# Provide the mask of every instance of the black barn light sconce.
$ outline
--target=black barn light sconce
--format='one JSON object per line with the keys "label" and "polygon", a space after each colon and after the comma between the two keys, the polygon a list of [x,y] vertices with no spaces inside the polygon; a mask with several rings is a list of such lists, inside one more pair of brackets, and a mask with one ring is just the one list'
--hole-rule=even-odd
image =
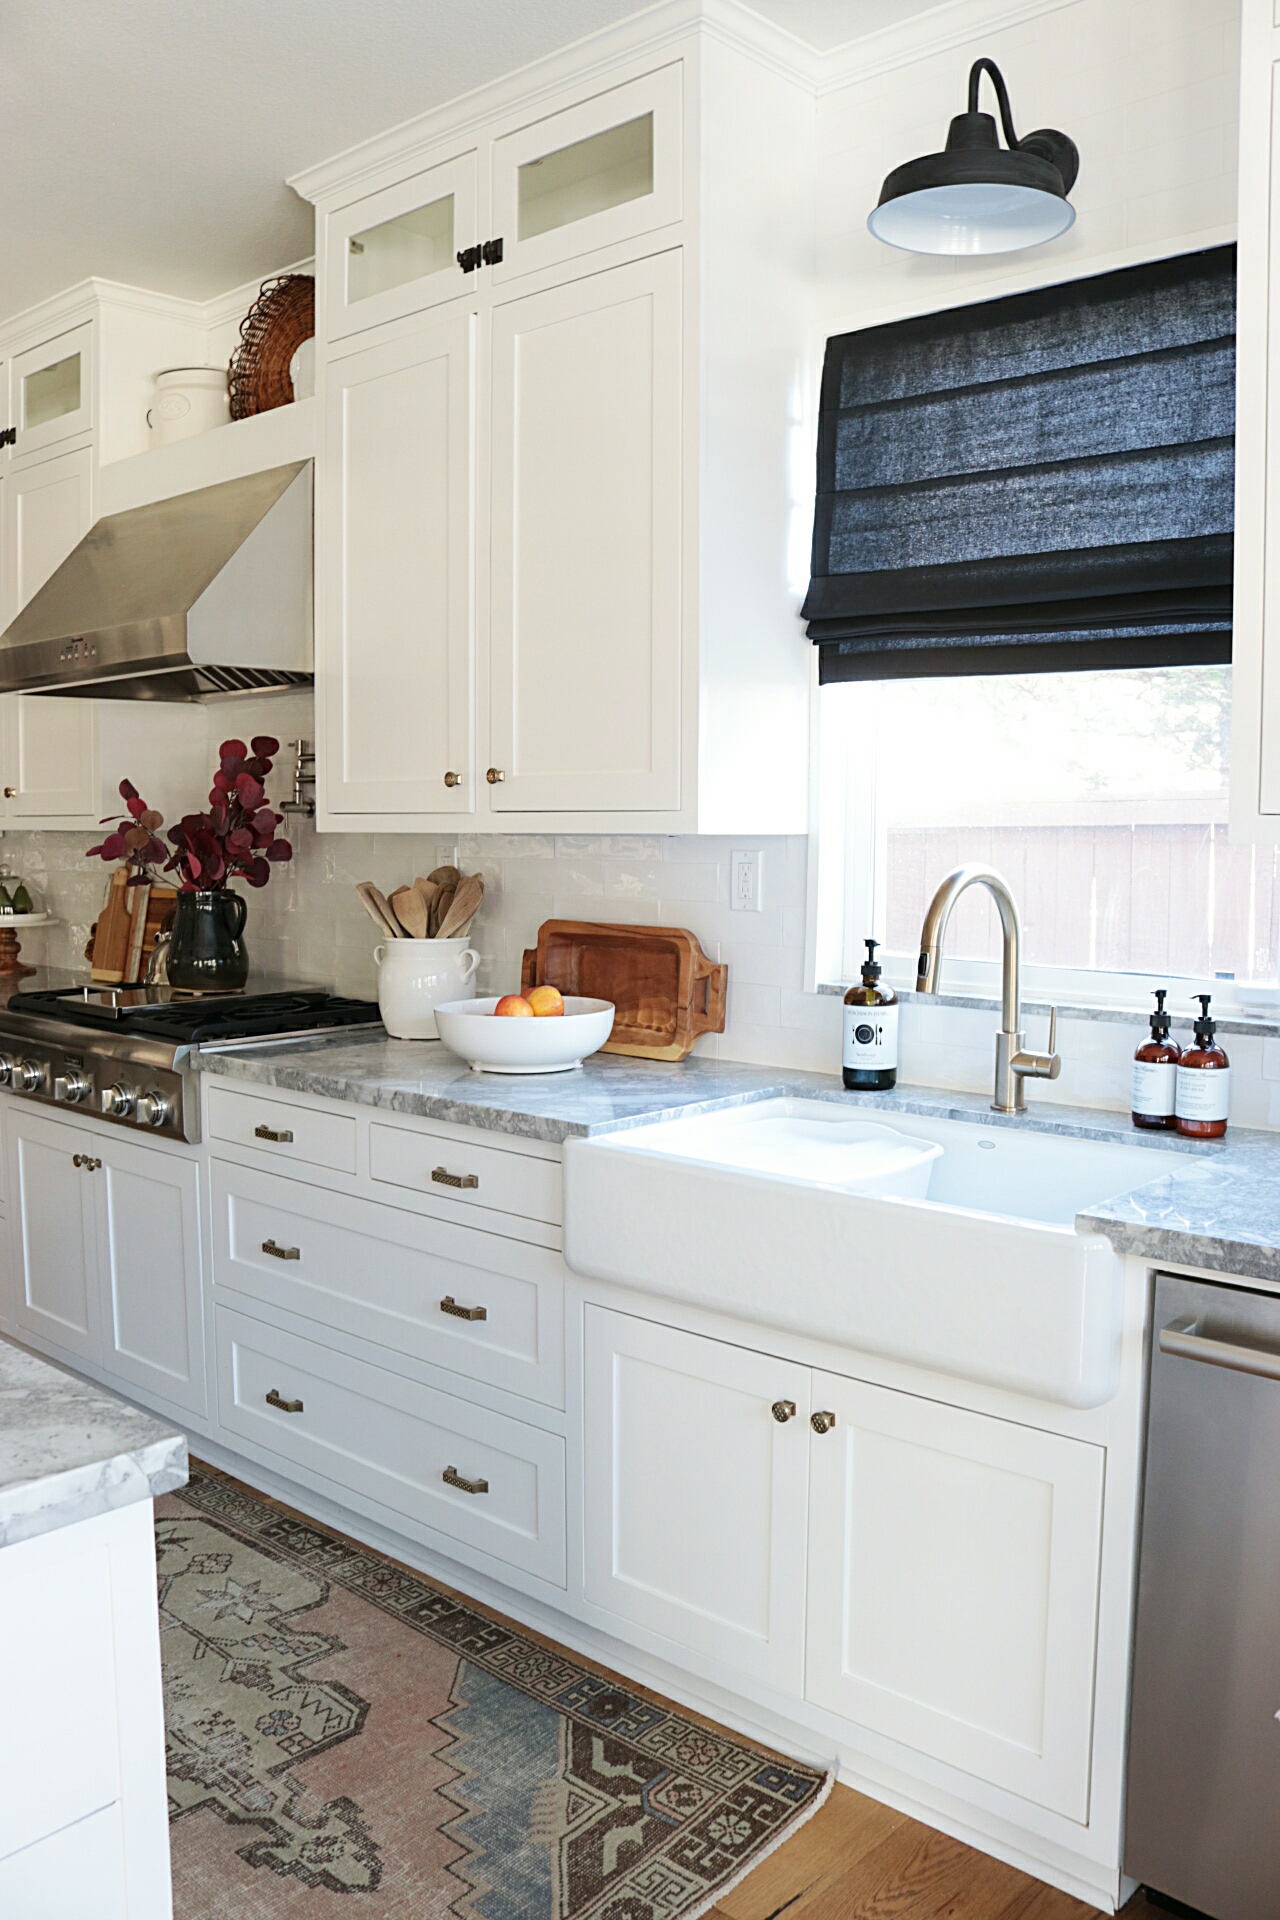
{"label": "black barn light sconce", "polygon": [[[1017,139],[1007,89],[996,63],[984,57],[974,62],[969,75],[968,111],[952,118],[945,151],[913,159],[889,173],[867,225],[874,236],[889,245],[912,252],[943,255],[986,255],[1032,247],[1058,237],[1071,227],[1076,214],[1066,198],[1077,176],[1080,158],[1074,142],[1059,130],[1041,129]],[[1000,147],[995,116],[978,110],[979,85],[985,71],[994,85],[1007,147]]]}

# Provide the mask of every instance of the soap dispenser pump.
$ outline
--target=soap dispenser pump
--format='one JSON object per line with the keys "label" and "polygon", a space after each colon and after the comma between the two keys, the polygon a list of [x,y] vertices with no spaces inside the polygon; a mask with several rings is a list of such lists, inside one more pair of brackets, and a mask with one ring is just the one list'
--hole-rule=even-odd
{"label": "soap dispenser pump", "polygon": [[883,968],[874,956],[879,941],[866,939],[867,957],[861,967],[861,985],[849,988],[844,999],[842,1069],[844,1086],[849,1090],[884,1091],[895,1086],[898,1054],[898,1001],[892,989],[878,985]]}
{"label": "soap dispenser pump", "polygon": [[1171,1017],[1165,1007],[1167,989],[1155,990],[1156,1010],[1150,1017],[1150,1038],[1138,1047],[1134,1056],[1131,1118],[1134,1126],[1141,1129],[1170,1130],[1175,1128],[1176,1070],[1182,1051],[1170,1038]]}
{"label": "soap dispenser pump", "polygon": [[1201,1138],[1221,1138],[1227,1130],[1230,1078],[1229,1057],[1215,1042],[1215,1024],[1209,1014],[1210,994],[1192,996],[1200,1002],[1201,1012],[1195,1023],[1195,1044],[1183,1051],[1176,1072],[1176,1128],[1181,1135]]}

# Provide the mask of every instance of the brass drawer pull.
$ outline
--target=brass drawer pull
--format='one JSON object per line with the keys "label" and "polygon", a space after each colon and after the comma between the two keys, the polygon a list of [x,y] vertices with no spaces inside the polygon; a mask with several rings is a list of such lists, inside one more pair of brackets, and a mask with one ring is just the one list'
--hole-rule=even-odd
{"label": "brass drawer pull", "polygon": [[811,1427],[819,1434],[824,1434],[830,1431],[836,1424],[836,1416],[834,1412],[826,1410],[818,1410],[811,1415]]}
{"label": "brass drawer pull", "polygon": [[102,1162],[100,1158],[82,1154],[74,1154],[73,1159],[73,1166],[91,1172],[101,1168]]}
{"label": "brass drawer pull", "polygon": [[487,1309],[483,1306],[468,1307],[459,1305],[453,1295],[447,1295],[439,1301],[439,1308],[441,1312],[464,1320],[474,1322],[487,1320]]}
{"label": "brass drawer pull", "polygon": [[260,1244],[263,1253],[280,1260],[289,1261],[300,1261],[300,1249],[296,1247],[281,1247],[271,1237]]}
{"label": "brass drawer pull", "polygon": [[289,1129],[275,1130],[264,1124],[258,1124],[254,1130],[254,1137],[274,1143],[288,1144],[293,1143],[294,1137],[293,1131]]}
{"label": "brass drawer pull", "polygon": [[790,1400],[779,1400],[772,1404],[771,1410],[774,1420],[780,1423],[784,1423],[795,1417],[797,1411],[795,1402]]}
{"label": "brass drawer pull", "polygon": [[434,1168],[430,1177],[432,1182],[445,1185],[457,1189],[477,1189],[479,1185],[478,1175],[470,1174],[451,1174],[444,1166]]}
{"label": "brass drawer pull", "polygon": [[301,1399],[285,1400],[277,1389],[273,1388],[264,1395],[267,1404],[283,1412],[290,1414],[298,1414],[304,1412],[304,1404]]}
{"label": "brass drawer pull", "polygon": [[468,1480],[460,1476],[454,1466],[448,1465],[442,1474],[442,1482],[470,1495],[488,1494],[489,1489],[488,1479],[480,1478]]}

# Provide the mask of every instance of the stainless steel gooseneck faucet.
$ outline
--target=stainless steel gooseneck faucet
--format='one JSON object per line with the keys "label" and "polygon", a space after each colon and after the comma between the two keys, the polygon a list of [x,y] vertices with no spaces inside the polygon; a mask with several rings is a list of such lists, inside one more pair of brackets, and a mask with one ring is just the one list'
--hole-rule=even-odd
{"label": "stainless steel gooseneck faucet", "polygon": [[974,863],[957,868],[941,883],[927,911],[922,928],[916,987],[920,993],[938,993],[942,944],[949,917],[960,895],[972,884],[985,885],[995,901],[1002,925],[1002,1028],[997,1035],[993,1109],[1007,1114],[1025,1111],[1025,1079],[1034,1078],[1057,1079],[1062,1063],[1056,1051],[1056,1007],[1051,1009],[1047,1053],[1026,1053],[1020,1022],[1020,958],[1021,930],[1017,908],[1006,880],[994,870]]}

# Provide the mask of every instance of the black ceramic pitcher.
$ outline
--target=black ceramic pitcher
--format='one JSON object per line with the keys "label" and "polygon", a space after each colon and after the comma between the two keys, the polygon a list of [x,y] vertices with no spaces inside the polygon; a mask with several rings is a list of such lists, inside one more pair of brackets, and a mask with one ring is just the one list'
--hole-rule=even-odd
{"label": "black ceramic pitcher", "polygon": [[231,889],[211,891],[180,891],[177,896],[167,966],[169,984],[176,988],[210,991],[233,991],[244,987],[250,962],[241,936],[247,915],[247,901]]}

